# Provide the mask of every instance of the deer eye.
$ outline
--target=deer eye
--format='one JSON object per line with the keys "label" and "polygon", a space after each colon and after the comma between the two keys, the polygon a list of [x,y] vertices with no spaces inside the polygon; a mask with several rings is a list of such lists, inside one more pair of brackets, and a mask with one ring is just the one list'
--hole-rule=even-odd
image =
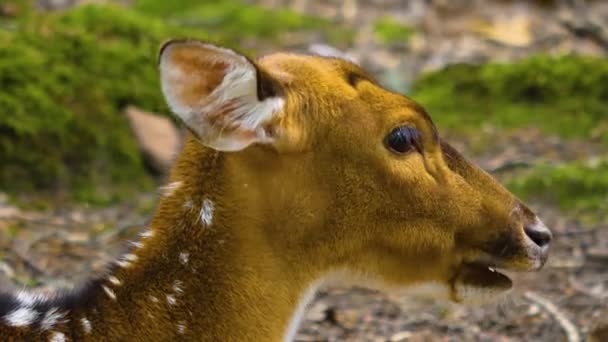
{"label": "deer eye", "polygon": [[399,154],[404,154],[414,150],[421,152],[422,150],[420,135],[417,129],[413,127],[409,126],[402,126],[394,129],[389,133],[385,140],[385,144],[388,149],[393,152]]}

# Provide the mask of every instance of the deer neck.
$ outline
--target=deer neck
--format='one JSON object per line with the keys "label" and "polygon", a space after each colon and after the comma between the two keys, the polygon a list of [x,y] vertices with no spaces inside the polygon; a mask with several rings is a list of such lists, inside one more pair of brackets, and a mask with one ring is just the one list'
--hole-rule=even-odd
{"label": "deer neck", "polygon": [[90,340],[124,340],[161,341],[187,340],[232,341],[269,341],[292,340],[306,304],[312,299],[319,275],[301,263],[284,257],[281,248],[271,241],[279,234],[288,234],[285,224],[298,224],[302,222],[276,221],[264,216],[275,214],[260,197],[260,192],[242,190],[253,185],[239,170],[241,162],[225,154],[219,154],[204,148],[195,141],[189,140],[177,161],[148,229],[132,245],[131,251],[120,258],[108,275],[89,284],[81,290],[62,296],[48,296],[23,293],[19,296],[0,295],[0,310],[3,320],[0,324],[0,334],[25,339],[57,341]]}
{"label": "deer neck", "polygon": [[[302,223],[273,219],[275,212],[269,206],[253,176],[243,172],[243,162],[237,154],[221,154],[204,148],[191,139],[187,144],[173,171],[148,231],[132,253],[140,261],[125,265],[112,275],[119,279],[124,278],[124,288],[131,286],[137,290],[127,294],[129,302],[142,301],[143,309],[138,308],[126,316],[139,317],[138,328],[149,331],[150,326],[160,326],[159,332],[150,332],[151,336],[162,336],[164,332],[172,332],[168,338],[201,339],[234,341],[253,340],[292,340],[306,304],[313,296],[318,284],[319,275],[286,258],[277,245],[275,234],[286,234],[287,227],[281,225]],[[119,302],[121,287],[112,288]],[[131,307],[125,304],[123,311]]]}

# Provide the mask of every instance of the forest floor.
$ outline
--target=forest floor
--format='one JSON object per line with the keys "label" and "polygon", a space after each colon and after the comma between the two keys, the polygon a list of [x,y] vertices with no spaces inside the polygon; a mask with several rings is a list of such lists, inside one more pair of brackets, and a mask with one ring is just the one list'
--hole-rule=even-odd
{"label": "forest floor", "polygon": [[[530,205],[553,232],[555,237],[549,261],[541,272],[527,274],[514,274],[516,288],[499,303],[481,306],[466,306],[361,289],[330,288],[322,290],[311,305],[297,336],[297,341],[565,341],[582,340],[600,325],[608,328],[608,224],[602,220],[591,221],[543,202],[531,201]],[[103,273],[107,264],[125,251],[129,244],[145,227],[158,197],[158,193],[141,193],[122,203],[102,208],[73,205],[41,209],[19,208],[0,193],[0,288],[17,288],[28,286],[43,288],[71,287],[95,274]],[[497,4],[493,12],[503,14],[498,20],[506,21],[490,30],[486,21],[470,21],[476,24],[462,32],[452,28],[462,27],[467,16],[452,16],[452,22],[446,22],[438,13],[416,17],[416,10],[411,8],[411,21],[420,27],[442,27],[428,30],[424,38],[416,37],[405,51],[399,44],[384,49],[369,39],[370,30],[362,28],[354,47],[345,53],[358,60],[395,88],[406,91],[417,74],[422,71],[457,62],[483,62],[491,60],[512,60],[557,48],[605,56],[608,46],[596,37],[574,36],[555,21],[545,20],[551,13],[539,8],[531,18],[519,7],[509,8],[513,15]],[[532,128],[485,133],[485,138],[453,135],[440,127],[440,132],[446,132],[449,141],[474,161],[503,180],[511,175],[510,165],[536,165],[542,160],[561,163],[608,155],[608,147],[604,144],[545,135]],[[308,12],[323,12],[342,17],[352,25],[371,25],[366,16],[383,14],[370,8],[359,9],[354,15],[352,9],[328,5],[322,8],[307,8]],[[295,49],[315,51],[323,47],[305,45]],[[397,80],[390,77],[392,69],[400,71],[403,77]],[[480,141],[492,136],[492,142],[479,149]],[[560,20],[568,22],[573,17],[561,12]],[[520,27],[522,30],[509,30],[504,27]],[[384,13],[396,10],[385,7]]]}

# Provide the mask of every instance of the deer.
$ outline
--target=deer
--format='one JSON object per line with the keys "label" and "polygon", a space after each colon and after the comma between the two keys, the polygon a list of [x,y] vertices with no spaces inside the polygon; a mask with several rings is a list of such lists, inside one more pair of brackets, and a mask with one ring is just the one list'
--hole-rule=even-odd
{"label": "deer", "polygon": [[127,253],[112,263],[107,272],[74,290],[45,293],[24,290],[0,295],[0,340],[5,341],[293,341],[300,321],[318,289],[329,284],[357,285],[382,290],[427,288],[434,297],[461,303],[484,303],[501,297],[514,286],[508,271],[532,272],[540,270],[547,260],[552,233],[525,204],[482,169],[469,161],[442,139],[425,108],[403,95],[386,89],[358,65],[340,58],[277,52],[254,60],[230,48],[195,40],[171,40],[163,44],[158,59],[161,88],[169,108],[187,128],[186,140],[170,171],[149,224]]}

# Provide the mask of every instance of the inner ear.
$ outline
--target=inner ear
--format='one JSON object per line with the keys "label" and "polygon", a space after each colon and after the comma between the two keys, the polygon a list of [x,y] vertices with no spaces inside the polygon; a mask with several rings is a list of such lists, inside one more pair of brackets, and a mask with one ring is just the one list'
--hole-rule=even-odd
{"label": "inner ear", "polygon": [[269,127],[283,107],[283,92],[278,82],[252,60],[232,50],[197,41],[173,41],[164,45],[161,50],[159,63],[163,93],[170,107],[200,139],[204,143],[218,150],[231,151],[242,149],[254,143],[272,143],[274,138],[267,133],[277,130]]}
{"label": "inner ear", "polygon": [[256,69],[257,73],[258,85],[257,91],[258,99],[262,101],[267,98],[272,97],[283,97],[282,89],[276,81],[267,73],[262,69],[258,67]]}

